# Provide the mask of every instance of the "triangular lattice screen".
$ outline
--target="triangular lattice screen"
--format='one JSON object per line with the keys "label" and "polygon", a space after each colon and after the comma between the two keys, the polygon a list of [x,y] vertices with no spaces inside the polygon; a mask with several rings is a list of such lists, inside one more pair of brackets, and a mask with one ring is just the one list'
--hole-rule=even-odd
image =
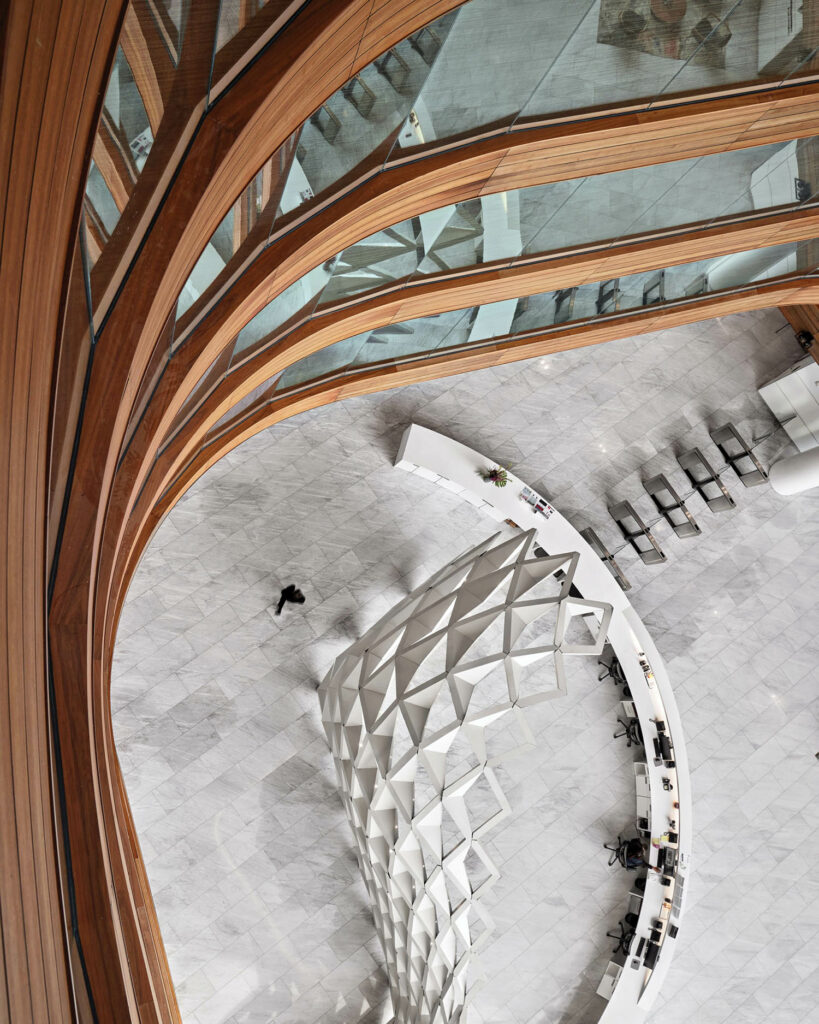
{"label": "triangular lattice screen", "polygon": [[[400,1024],[452,1024],[465,1021],[465,1009],[480,972],[474,956],[487,939],[493,923],[479,901],[499,875],[481,844],[486,832],[510,812],[493,768],[498,762],[532,746],[524,708],[565,694],[564,657],[601,654],[612,612],[609,604],[580,599],[573,585],[577,553],[534,557],[534,530],[503,541],[494,536],[452,562],[415,591],[338,658],[320,689],[323,719],[385,955],[396,1021]],[[573,628],[574,617],[583,616],[584,630]]]}

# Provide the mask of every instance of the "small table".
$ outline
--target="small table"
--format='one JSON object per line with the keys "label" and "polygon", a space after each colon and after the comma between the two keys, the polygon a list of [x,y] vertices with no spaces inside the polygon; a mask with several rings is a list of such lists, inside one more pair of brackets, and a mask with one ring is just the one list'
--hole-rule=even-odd
{"label": "small table", "polygon": [[687,6],[686,0],[651,0],[651,11],[653,16],[662,23],[671,25],[679,23],[685,15]]}

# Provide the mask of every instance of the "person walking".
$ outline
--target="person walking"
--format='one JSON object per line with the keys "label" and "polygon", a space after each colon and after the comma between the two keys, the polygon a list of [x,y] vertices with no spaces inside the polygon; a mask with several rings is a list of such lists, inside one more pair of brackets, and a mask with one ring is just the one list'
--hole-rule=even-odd
{"label": "person walking", "polygon": [[301,604],[305,603],[305,597],[301,590],[293,584],[291,584],[281,590],[281,596],[276,611],[276,615],[280,615],[286,602]]}

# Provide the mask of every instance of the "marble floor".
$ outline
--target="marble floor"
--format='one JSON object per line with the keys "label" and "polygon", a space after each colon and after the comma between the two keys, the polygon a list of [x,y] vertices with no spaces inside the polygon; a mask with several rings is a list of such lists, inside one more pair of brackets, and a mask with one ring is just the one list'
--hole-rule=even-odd
{"label": "marble floor", "polygon": [[[439,429],[484,452],[545,493],[579,527],[591,524],[614,548],[617,532],[605,509],[614,499],[629,498],[647,518],[652,509],[640,481],[661,470],[685,490],[674,454],[697,443],[716,456],[707,431],[730,418],[746,436],[765,434],[772,425],[755,388],[800,358],[799,350],[778,312],[746,314],[356,399],[287,421],[250,440],[210,470],[163,522],[142,560],[125,605],[115,653],[112,697],[118,750],[185,1024],[332,1024],[389,1019],[381,960],[320,724],[315,684],[346,645],[431,572],[496,529],[478,510],[442,488],[391,467],[402,432],[411,420]],[[698,539],[680,541],[661,523],[655,530],[669,561],[647,568],[626,550],[618,557],[633,585],[631,597],[668,664],[685,728],[695,797],[695,867],[675,960],[653,1017],[669,1024],[805,1024],[819,1003],[819,882],[815,881],[819,794],[819,643],[813,623],[819,590],[819,494],[783,499],[766,486],[750,489],[728,480],[738,508],[717,517],[693,497],[689,505],[704,531]],[[618,692],[588,668],[576,670],[569,696],[538,713],[538,755],[506,764],[504,786],[515,811],[489,838],[502,878],[490,896],[497,929],[483,956],[487,978],[470,1011],[470,1021],[497,1024],[587,1024],[604,1006],[594,992],[614,942],[604,936],[626,909],[627,876],[608,865],[602,845],[633,819],[632,750],[613,738]],[[308,596],[304,607],[274,615],[279,589],[295,580]],[[778,430],[756,450],[765,465],[787,449],[787,438]]]}

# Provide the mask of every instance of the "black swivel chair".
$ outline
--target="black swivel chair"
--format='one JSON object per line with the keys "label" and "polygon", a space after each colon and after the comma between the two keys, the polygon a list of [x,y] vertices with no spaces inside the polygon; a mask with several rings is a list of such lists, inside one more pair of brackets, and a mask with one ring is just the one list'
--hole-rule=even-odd
{"label": "black swivel chair", "polygon": [[643,847],[640,837],[634,837],[624,838],[618,835],[616,843],[603,843],[604,848],[612,852],[607,865],[611,866],[617,861],[625,870],[635,870],[640,865],[636,864],[628,865],[629,857],[637,857],[638,847],[641,854]]}
{"label": "black swivel chair", "polygon": [[625,736],[627,739],[627,747],[631,747],[632,745],[644,747],[644,743],[640,724],[637,718],[626,721],[618,716],[617,720],[622,729],[614,732],[613,737],[616,739]]}
{"label": "black swivel chair", "polygon": [[624,920],[619,922],[619,930],[611,930],[607,932],[607,937],[619,939],[616,947],[612,950],[613,954],[622,953],[627,956],[629,952],[631,944],[635,936],[637,926],[639,919],[638,915],[634,913],[627,913]]}
{"label": "black swivel chair", "polygon": [[624,672],[620,663],[616,656],[612,656],[611,660],[607,663],[597,659],[602,666],[602,670],[598,676],[598,682],[610,677],[614,684],[623,687],[622,693],[626,698],[630,698],[631,694]]}
{"label": "black swivel chair", "polygon": [[602,670],[598,676],[598,682],[610,677],[616,684],[624,684],[626,680],[621,665],[615,655],[611,659],[608,663],[601,661]]}

